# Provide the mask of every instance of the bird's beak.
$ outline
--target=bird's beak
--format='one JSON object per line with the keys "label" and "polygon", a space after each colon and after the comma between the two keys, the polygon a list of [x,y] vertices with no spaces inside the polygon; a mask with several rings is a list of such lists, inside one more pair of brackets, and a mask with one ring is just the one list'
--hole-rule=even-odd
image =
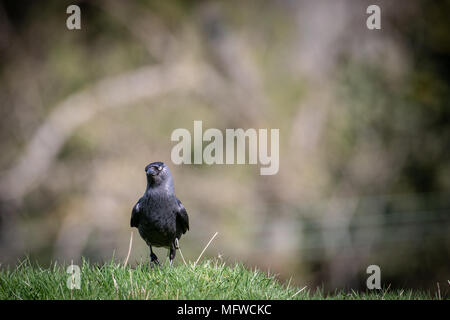
{"label": "bird's beak", "polygon": [[152,175],[151,176],[157,175],[158,172],[152,167],[150,167],[146,172],[148,176]]}

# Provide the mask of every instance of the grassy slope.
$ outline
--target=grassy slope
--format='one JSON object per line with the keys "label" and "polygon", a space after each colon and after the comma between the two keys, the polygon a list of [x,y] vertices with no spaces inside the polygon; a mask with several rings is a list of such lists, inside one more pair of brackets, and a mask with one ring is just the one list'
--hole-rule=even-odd
{"label": "grassy slope", "polygon": [[[249,270],[241,265],[228,266],[218,261],[206,261],[196,266],[190,265],[186,266],[181,265],[169,269],[167,265],[161,268],[150,269],[147,264],[139,265],[135,268],[125,267],[115,262],[111,262],[101,266],[92,265],[85,261],[81,267],[81,290],[70,290],[65,286],[69,274],[65,272],[67,266],[62,266],[55,264],[46,269],[34,266],[26,259],[21,265],[14,269],[8,269],[0,271],[0,299],[325,299],[324,295],[319,290],[311,291],[307,288],[298,293],[299,289],[287,285],[283,285],[272,275],[256,270]],[[410,291],[396,292],[382,290],[372,293],[353,293],[338,292],[325,298],[338,299],[433,299],[432,295],[424,293]]]}

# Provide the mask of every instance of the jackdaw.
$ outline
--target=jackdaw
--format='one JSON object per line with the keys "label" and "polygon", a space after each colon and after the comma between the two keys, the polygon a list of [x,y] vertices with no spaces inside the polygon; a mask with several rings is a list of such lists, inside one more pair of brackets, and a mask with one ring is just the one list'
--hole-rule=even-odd
{"label": "jackdaw", "polygon": [[170,266],[171,266],[178,248],[178,241],[181,237],[189,228],[189,220],[187,212],[180,200],[175,196],[172,176],[168,167],[162,162],[153,162],[146,166],[145,170],[147,178],[147,186],[144,194],[138,201],[132,210],[130,226],[138,228],[140,236],[146,241],[150,249],[150,266],[153,267],[153,263],[160,265],[159,260],[152,250],[152,246],[159,247],[166,247],[169,251]]}

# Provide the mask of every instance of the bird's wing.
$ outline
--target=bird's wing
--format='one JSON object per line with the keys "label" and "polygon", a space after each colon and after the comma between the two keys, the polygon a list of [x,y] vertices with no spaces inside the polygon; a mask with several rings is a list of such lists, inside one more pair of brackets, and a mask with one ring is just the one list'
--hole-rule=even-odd
{"label": "bird's wing", "polygon": [[183,233],[184,234],[188,229],[189,231],[189,218],[187,212],[185,208],[179,199],[177,198],[178,209],[176,219],[178,225],[180,226]]}
{"label": "bird's wing", "polygon": [[139,224],[140,213],[142,210],[142,206],[141,202],[142,198],[141,198],[132,209],[130,225],[131,227],[135,227],[137,228]]}

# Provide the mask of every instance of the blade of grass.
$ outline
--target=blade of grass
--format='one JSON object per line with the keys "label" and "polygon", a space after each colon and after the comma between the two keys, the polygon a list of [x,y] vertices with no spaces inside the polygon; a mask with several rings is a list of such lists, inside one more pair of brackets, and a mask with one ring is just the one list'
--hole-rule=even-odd
{"label": "blade of grass", "polygon": [[305,286],[299,290],[293,295],[291,296],[291,300],[293,298],[307,288],[307,286]]}
{"label": "blade of grass", "polygon": [[210,244],[218,234],[218,232],[216,232],[212,237],[203,250],[197,259],[194,264],[194,268],[195,267],[201,258],[206,249],[208,248]]}
{"label": "blade of grass", "polygon": [[126,258],[123,264],[124,268],[127,265],[129,257],[131,252],[133,239],[133,230],[131,233],[129,245],[128,253]]}

